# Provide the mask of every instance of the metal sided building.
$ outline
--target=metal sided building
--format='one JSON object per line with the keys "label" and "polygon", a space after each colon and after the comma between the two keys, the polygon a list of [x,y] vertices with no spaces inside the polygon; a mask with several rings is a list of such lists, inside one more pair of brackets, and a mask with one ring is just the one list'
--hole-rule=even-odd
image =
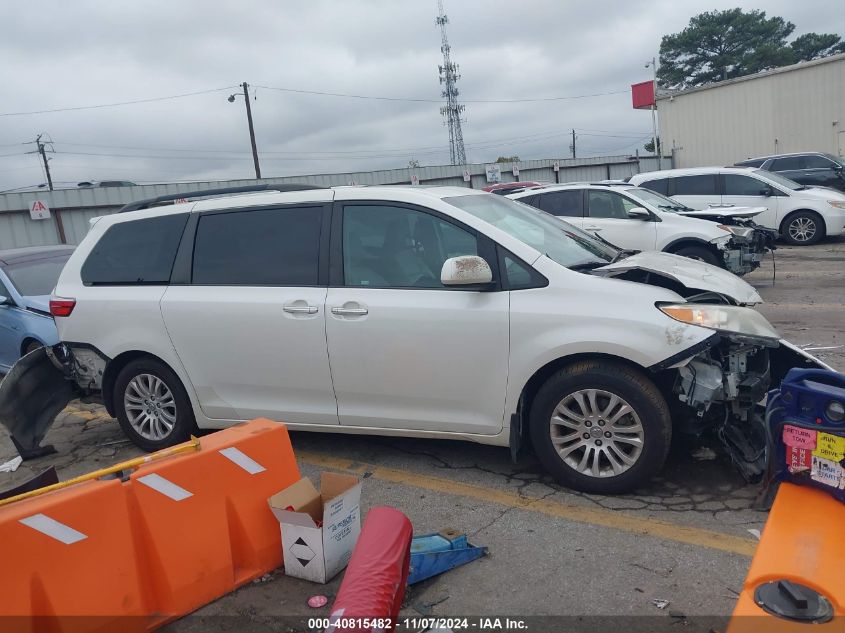
{"label": "metal sided building", "polygon": [[675,168],[726,165],[752,157],[791,152],[816,151],[845,156],[845,53],[817,60],[796,64],[678,92],[657,94],[660,134],[666,152],[672,150]]}

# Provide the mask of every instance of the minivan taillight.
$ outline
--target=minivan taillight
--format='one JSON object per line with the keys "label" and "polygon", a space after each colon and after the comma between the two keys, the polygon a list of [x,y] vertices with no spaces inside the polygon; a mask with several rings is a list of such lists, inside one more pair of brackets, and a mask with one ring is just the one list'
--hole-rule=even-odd
{"label": "minivan taillight", "polygon": [[71,315],[76,303],[76,299],[56,298],[51,298],[50,303],[49,301],[50,312],[53,317],[67,317]]}

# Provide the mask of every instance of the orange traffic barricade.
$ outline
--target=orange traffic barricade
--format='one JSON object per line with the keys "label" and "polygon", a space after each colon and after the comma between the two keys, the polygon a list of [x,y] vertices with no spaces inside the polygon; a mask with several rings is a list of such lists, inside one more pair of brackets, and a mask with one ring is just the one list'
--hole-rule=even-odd
{"label": "orange traffic barricade", "polygon": [[810,630],[831,633],[845,630],[845,540],[842,533],[845,528],[845,505],[822,491],[783,482],[780,487],[732,617],[728,632],[733,633],[763,631],[775,633],[798,632]]}
{"label": "orange traffic barricade", "polygon": [[127,477],[91,480],[0,506],[0,540],[6,572],[0,576],[0,614],[18,630],[37,631],[150,630],[187,613],[282,565],[280,526],[266,505],[268,496],[300,479],[286,427],[263,418],[203,437],[199,450],[170,449],[181,454],[147,461]]}

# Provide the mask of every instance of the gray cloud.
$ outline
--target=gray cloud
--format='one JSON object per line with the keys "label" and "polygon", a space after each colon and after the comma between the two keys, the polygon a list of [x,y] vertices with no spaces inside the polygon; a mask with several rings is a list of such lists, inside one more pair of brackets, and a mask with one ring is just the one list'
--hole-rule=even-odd
{"label": "gray cloud", "polygon": [[[434,23],[436,1],[342,0],[205,2],[161,0],[139,3],[50,0],[6,5],[0,41],[3,113],[132,100],[231,86],[245,80],[253,85],[360,94],[438,99],[439,33]],[[461,66],[460,94],[467,100],[562,96],[625,90],[629,84],[651,78],[643,63],[656,54],[661,35],[682,29],[692,15],[717,7],[759,8],[797,23],[799,33],[809,31],[845,33],[845,20],[834,0],[772,0],[764,4],[721,0],[615,2],[446,0],[453,57]],[[115,178],[148,181],[250,177],[252,169],[242,101],[227,102],[228,91],[145,104],[0,119],[0,190],[44,181],[40,167],[27,142],[43,131],[55,141],[51,165],[56,181]],[[425,165],[448,162],[447,137],[437,103],[387,102],[287,93],[257,87],[253,107],[263,173],[267,176],[348,171],[403,166],[413,157]],[[510,104],[467,103],[464,133],[469,159],[478,163],[514,153],[525,159],[567,155],[570,128],[579,129],[578,148],[582,155],[632,152],[650,133],[650,116],[631,109],[628,93],[565,101]]]}

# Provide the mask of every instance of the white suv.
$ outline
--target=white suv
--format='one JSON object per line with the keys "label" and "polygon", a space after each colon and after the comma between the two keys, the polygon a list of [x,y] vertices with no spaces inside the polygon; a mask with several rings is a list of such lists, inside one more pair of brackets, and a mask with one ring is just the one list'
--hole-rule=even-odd
{"label": "white suv", "polygon": [[[139,209],[98,218],[63,270],[51,303],[62,344],[23,358],[0,388],[0,413],[12,406],[10,393],[29,392],[27,364],[54,364],[86,394],[99,393],[133,442],[151,451],[186,439],[195,427],[218,428],[259,416],[282,420],[293,429],[469,440],[510,447],[514,453],[529,439],[544,466],[566,486],[601,493],[629,491],[662,468],[674,426],[699,432],[705,425],[730,426],[729,438],[757,435],[754,407],[772,383],[793,365],[824,366],[783,340],[758,312],[742,305],[761,301],[754,289],[730,273],[704,263],[662,253],[635,255],[611,264],[612,250],[541,212],[500,196],[465,189],[378,186],[251,194]],[[15,406],[43,406],[29,399]]]}
{"label": "white suv", "polygon": [[812,245],[826,236],[837,236],[845,234],[845,194],[826,187],[807,187],[775,173],[749,167],[705,167],[698,168],[667,170],[638,174],[630,178],[629,182],[673,198],[694,209],[705,209],[710,207],[749,206],[764,206],[767,210],[755,218],[760,225],[777,230],[786,242],[796,245]]}
{"label": "white suv", "polygon": [[588,232],[596,234],[619,248],[642,251],[664,251],[703,261],[726,269],[738,275],[746,274],[759,267],[765,252],[774,246],[775,232],[755,226],[751,218],[766,210],[762,208],[725,210],[712,220],[697,216],[711,217],[711,212],[692,211],[677,202],[650,190],[619,182],[577,183],[534,187],[506,196],[545,211]]}

